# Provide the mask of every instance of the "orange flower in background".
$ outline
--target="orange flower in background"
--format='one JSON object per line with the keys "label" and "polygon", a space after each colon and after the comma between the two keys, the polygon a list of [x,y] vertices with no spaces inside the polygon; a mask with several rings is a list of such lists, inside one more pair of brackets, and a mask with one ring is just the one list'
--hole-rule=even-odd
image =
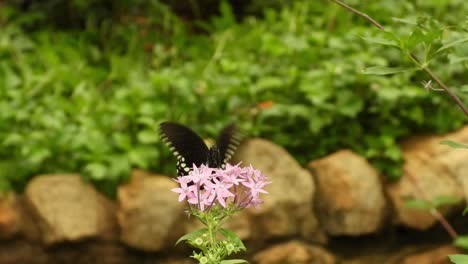
{"label": "orange flower in background", "polygon": [[148,19],[146,17],[140,16],[135,16],[134,18],[134,22],[139,25],[143,25],[148,24]]}
{"label": "orange flower in background", "polygon": [[144,46],[144,50],[147,52],[152,52],[154,47],[154,44],[152,43],[145,43]]}
{"label": "orange flower in background", "polygon": [[271,100],[266,100],[268,101],[265,101],[257,103],[257,107],[263,110],[266,109],[273,107],[275,103]]}

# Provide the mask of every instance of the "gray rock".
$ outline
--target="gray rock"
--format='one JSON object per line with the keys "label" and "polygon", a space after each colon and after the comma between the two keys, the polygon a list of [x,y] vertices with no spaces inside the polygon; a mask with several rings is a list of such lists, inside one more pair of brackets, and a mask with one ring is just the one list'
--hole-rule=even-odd
{"label": "gray rock", "polygon": [[254,258],[255,263],[260,264],[333,264],[337,263],[335,257],[330,253],[324,249],[320,247],[310,245],[297,241],[291,241],[279,245],[275,245],[260,252],[255,255]]}
{"label": "gray rock", "polygon": [[451,262],[449,261],[447,256],[453,254],[461,254],[464,252],[452,245],[445,245],[420,252],[406,256],[401,263],[406,264],[450,264]]}
{"label": "gray rock", "polygon": [[0,196],[0,239],[4,239],[7,240],[22,236],[32,241],[40,241],[40,230],[28,209],[28,207],[23,196],[11,192]]}
{"label": "gray rock", "polygon": [[322,225],[327,232],[332,235],[349,235],[354,236],[373,233],[379,229],[384,220],[387,206],[379,176],[374,168],[362,157],[348,150],[342,150],[321,159],[308,163],[309,168],[313,171],[317,186],[316,201],[318,216]]}
{"label": "gray rock", "polygon": [[[437,153],[433,154],[433,156],[437,156],[437,159],[442,165],[446,167],[449,173],[454,176],[455,180],[459,183],[463,191],[464,199],[468,201],[468,158],[468,149],[458,149],[452,148],[446,145],[441,145],[440,142],[434,142],[437,147],[436,148]],[[443,137],[442,140],[450,140],[464,144],[468,144],[468,125],[458,131],[449,134]]]}
{"label": "gray rock", "polygon": [[18,209],[18,201],[17,197],[14,193],[0,194],[0,239],[9,239],[19,233],[21,224],[20,219],[20,213]]}
{"label": "gray rock", "polygon": [[396,222],[402,225],[420,230],[425,230],[433,226],[438,221],[430,214],[429,210],[405,207],[405,202],[412,199],[431,201],[440,197],[452,197],[461,202],[439,208],[439,212],[446,215],[454,211],[463,200],[468,192],[468,182],[466,175],[468,172],[468,166],[466,160],[468,160],[468,152],[464,149],[455,149],[445,145],[441,145],[440,141],[447,139],[462,142],[468,142],[468,127],[457,132],[443,136],[429,136],[413,138],[408,140],[402,144],[405,160],[405,164],[403,168],[404,174],[398,182],[387,185],[387,191],[396,213]]}
{"label": "gray rock", "polygon": [[90,184],[83,182],[79,175],[69,174],[62,175],[45,175],[36,177],[28,184],[25,194],[28,203],[33,211],[41,232],[42,239],[45,244],[49,245],[65,241],[75,241],[87,238],[91,238],[114,239],[116,234],[115,205],[102,195],[95,190]]}
{"label": "gray rock", "polygon": [[134,248],[149,251],[159,251],[169,246],[173,247],[175,242],[184,232],[183,224],[185,203],[178,202],[178,195],[170,190],[177,187],[177,183],[168,177],[164,176],[154,175],[136,169],[132,174],[130,183],[120,186],[118,190],[118,198],[119,204],[118,217],[118,221],[121,228],[121,240],[126,244]]}
{"label": "gray rock", "polygon": [[313,206],[315,187],[313,180],[309,172],[301,167],[295,159],[284,149],[268,141],[257,138],[246,141],[240,146],[231,163],[235,164],[242,161],[241,166],[249,166],[250,164],[255,168],[261,170],[273,183],[265,187],[269,194],[261,195],[265,202],[257,208],[251,208],[242,212],[231,221],[229,227],[233,228],[236,233],[244,239],[251,240],[265,240],[277,237],[300,235],[308,239],[322,242],[326,239],[323,233],[319,227],[317,219],[313,211]]}

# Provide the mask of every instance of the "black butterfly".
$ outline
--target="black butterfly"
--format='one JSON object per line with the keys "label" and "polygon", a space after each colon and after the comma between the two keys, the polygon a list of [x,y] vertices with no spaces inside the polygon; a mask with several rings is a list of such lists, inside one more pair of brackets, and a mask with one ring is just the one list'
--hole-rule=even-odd
{"label": "black butterfly", "polygon": [[214,146],[208,148],[201,137],[197,135],[194,131],[183,125],[171,122],[164,122],[160,124],[160,132],[162,139],[168,146],[177,159],[177,175],[180,176],[187,175],[191,170],[194,163],[197,167],[203,164],[213,168],[224,168],[226,163],[229,161],[237,147],[240,143],[243,137],[234,124],[231,124],[225,127],[221,132]]}

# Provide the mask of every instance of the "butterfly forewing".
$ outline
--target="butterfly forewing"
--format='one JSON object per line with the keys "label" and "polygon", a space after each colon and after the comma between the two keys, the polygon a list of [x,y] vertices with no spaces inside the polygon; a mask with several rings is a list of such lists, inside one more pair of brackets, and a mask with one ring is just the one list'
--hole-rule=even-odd
{"label": "butterfly forewing", "polygon": [[163,141],[168,145],[170,149],[177,159],[177,172],[178,176],[187,175],[192,168],[193,164],[199,166],[207,162],[209,149],[204,142],[195,132],[188,128],[179,124],[170,122],[164,122],[160,124],[160,130]]}
{"label": "butterfly forewing", "polygon": [[217,146],[220,152],[222,160],[222,166],[224,169],[224,166],[232,157],[239,144],[240,144],[244,136],[237,128],[234,124],[230,124],[223,129],[218,138],[216,142],[216,146]]}

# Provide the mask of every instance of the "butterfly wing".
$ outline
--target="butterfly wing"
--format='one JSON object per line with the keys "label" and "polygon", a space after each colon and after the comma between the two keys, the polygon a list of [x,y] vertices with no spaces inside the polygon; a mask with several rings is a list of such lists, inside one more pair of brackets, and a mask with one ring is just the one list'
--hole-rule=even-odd
{"label": "butterfly wing", "polygon": [[207,162],[209,149],[201,138],[192,130],[182,125],[171,122],[164,122],[160,124],[160,133],[163,140],[168,146],[177,159],[177,175],[180,176],[187,175],[190,171],[193,165],[199,166]]}
{"label": "butterfly wing", "polygon": [[225,127],[220,134],[216,142],[216,146],[218,147],[221,156],[223,167],[232,157],[239,144],[240,144],[244,136],[237,128],[234,124],[230,124]]}

